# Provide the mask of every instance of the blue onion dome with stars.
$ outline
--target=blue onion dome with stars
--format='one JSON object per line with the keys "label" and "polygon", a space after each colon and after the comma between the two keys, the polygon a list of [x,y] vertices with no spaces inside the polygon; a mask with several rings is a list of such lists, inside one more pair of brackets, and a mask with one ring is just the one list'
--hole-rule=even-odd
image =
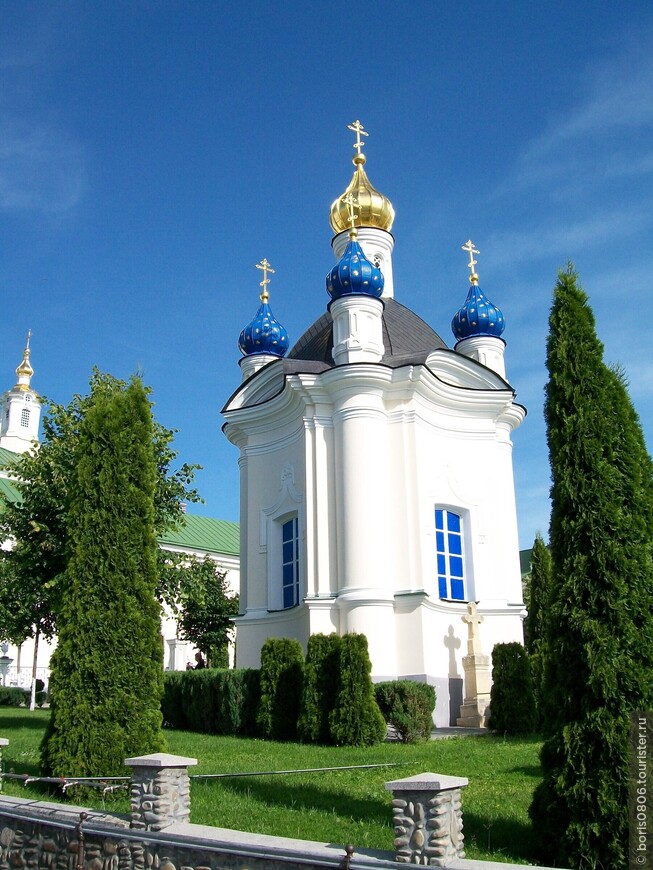
{"label": "blue onion dome with stars", "polygon": [[467,266],[472,271],[469,278],[471,285],[464,303],[454,316],[451,325],[454,336],[459,340],[475,336],[491,336],[500,337],[505,329],[505,321],[502,311],[488,299],[478,285],[478,276],[474,270],[477,261],[473,260],[473,255],[480,253],[470,240],[461,248],[469,253],[470,261]]}
{"label": "blue onion dome with stars", "polygon": [[274,316],[268,303],[269,295],[267,288],[269,281],[267,274],[275,272],[265,258],[256,267],[263,270],[264,277],[261,283],[263,290],[260,296],[261,303],[252,321],[241,331],[238,342],[241,353],[245,356],[263,354],[283,357],[289,348],[289,338],[286,330]]}
{"label": "blue onion dome with stars", "polygon": [[333,301],[344,296],[361,295],[378,298],[383,294],[384,278],[380,268],[368,260],[357,240],[357,231],[354,225],[356,217],[354,208],[357,203],[353,194],[343,197],[349,209],[350,221],[349,241],[341,258],[326,276],[326,289]]}
{"label": "blue onion dome with stars", "polygon": [[349,295],[363,295],[378,298],[382,295],[384,280],[381,270],[367,259],[360,245],[354,237],[348,243],[343,255],[327,275],[326,282],[327,292],[333,300]]}

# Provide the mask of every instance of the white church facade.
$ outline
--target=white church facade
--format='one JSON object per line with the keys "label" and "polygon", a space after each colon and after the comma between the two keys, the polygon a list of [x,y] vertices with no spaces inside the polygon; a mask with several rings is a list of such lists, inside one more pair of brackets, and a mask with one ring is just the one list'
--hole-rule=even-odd
{"label": "white church facade", "polygon": [[525,418],[504,370],[503,315],[480,291],[472,242],[467,242],[471,287],[452,324],[456,343],[451,349],[430,326],[396,298],[392,266],[394,210],[389,200],[372,186],[365,172],[361,125],[356,121],[355,169],[349,188],[332,205],[330,218],[336,264],[327,275],[328,309],[290,348],[286,331],[273,316],[268,302],[269,264],[264,259],[261,306],[240,337],[242,381],[223,409],[226,437],[239,448],[241,512],[241,614],[237,621],[237,667],[258,667],[261,646],[269,636],[298,638],[305,646],[310,634],[359,632],[367,635],[374,681],[405,677],[433,683],[437,692],[436,725],[456,724],[463,698],[463,658],[467,648],[467,626],[462,620],[469,602],[477,602],[484,653],[499,642],[522,641],[523,605],[510,434]]}

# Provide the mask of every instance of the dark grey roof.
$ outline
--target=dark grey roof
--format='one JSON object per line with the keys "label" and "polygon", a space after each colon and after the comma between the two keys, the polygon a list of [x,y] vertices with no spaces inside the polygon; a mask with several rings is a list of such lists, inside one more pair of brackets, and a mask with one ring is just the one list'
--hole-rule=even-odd
{"label": "dark grey roof", "polygon": [[[424,321],[417,315],[393,299],[386,299],[383,316],[383,338],[385,353],[382,361],[390,366],[396,363],[398,358],[403,358],[406,362],[417,357],[423,358],[435,349],[446,349],[447,345],[439,335]],[[327,311],[311,325],[290,350],[286,360],[307,360],[324,363],[333,367],[332,351],[333,345],[333,326],[331,314]]]}

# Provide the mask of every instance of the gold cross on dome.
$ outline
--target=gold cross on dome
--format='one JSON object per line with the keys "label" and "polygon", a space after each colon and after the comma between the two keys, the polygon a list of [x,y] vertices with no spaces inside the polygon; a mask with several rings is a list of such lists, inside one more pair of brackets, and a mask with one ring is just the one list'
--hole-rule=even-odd
{"label": "gold cross on dome", "polygon": [[350,193],[340,199],[347,207],[349,215],[349,219],[351,230],[355,229],[354,225],[356,219],[356,215],[354,211],[355,207],[358,206],[358,201],[351,191]]}
{"label": "gold cross on dome", "polygon": [[352,124],[348,125],[348,129],[356,133],[356,142],[352,145],[356,149],[359,156],[361,155],[361,150],[365,143],[361,139],[361,135],[366,137],[370,134],[365,131],[363,126],[359,120],[357,120]]}
{"label": "gold cross on dome", "polygon": [[263,271],[263,279],[260,283],[260,285],[263,289],[260,297],[262,302],[266,302],[269,297],[269,294],[267,290],[267,286],[270,282],[269,278],[267,277],[268,273],[274,274],[275,270],[271,266],[265,257],[264,259],[259,262],[255,267]]}
{"label": "gold cross on dome", "polygon": [[472,241],[469,240],[460,248],[469,254],[469,260],[468,267],[470,270],[470,274],[469,279],[472,284],[478,284],[478,276],[473,267],[478,263],[473,257],[474,254],[478,254],[481,252],[475,248]]}

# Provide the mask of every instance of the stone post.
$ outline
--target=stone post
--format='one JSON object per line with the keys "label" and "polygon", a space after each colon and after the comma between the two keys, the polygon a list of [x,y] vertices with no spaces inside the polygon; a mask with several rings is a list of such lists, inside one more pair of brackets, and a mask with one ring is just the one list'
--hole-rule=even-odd
{"label": "stone post", "polygon": [[[2,755],[3,747],[5,747],[9,744],[9,740],[5,738],[0,738],[0,772],[4,771],[3,770],[2,759]],[[3,789],[3,784],[4,780],[0,776],[0,793]]]}
{"label": "stone post", "polygon": [[190,814],[190,782],[187,768],[197,764],[197,759],[177,756],[164,753],[156,753],[124,760],[125,765],[132,768],[131,801],[131,827],[151,831],[160,831],[177,822],[188,822]]}
{"label": "stone post", "polygon": [[393,792],[393,822],[395,834],[396,861],[402,863],[420,864],[446,868],[454,859],[464,858],[464,844],[461,795],[461,789],[469,783],[467,778],[438,775],[431,772],[385,783],[385,788]]}

